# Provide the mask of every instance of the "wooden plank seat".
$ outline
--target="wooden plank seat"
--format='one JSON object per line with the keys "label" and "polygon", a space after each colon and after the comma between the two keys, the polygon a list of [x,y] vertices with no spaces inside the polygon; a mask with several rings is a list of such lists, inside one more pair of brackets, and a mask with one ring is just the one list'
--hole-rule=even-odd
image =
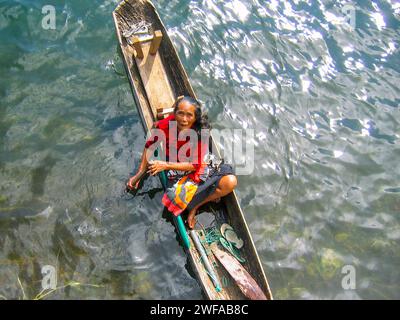
{"label": "wooden plank seat", "polygon": [[130,41],[134,49],[135,49],[132,58],[136,63],[153,113],[154,119],[160,119],[172,112],[171,107],[174,104],[175,100],[174,94],[158,50],[162,40],[162,31],[156,30],[152,36],[147,36],[143,37],[133,36]]}
{"label": "wooden plank seat", "polygon": [[170,108],[163,108],[165,109],[161,108],[157,109],[157,120],[159,120],[163,119],[167,117],[173,112],[174,108],[172,107]]}

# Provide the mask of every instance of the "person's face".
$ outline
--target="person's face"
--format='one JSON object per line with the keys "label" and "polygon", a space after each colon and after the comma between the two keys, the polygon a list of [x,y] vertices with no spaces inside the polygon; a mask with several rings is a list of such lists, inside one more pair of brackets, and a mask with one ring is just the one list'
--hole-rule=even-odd
{"label": "person's face", "polygon": [[175,114],[175,118],[177,122],[177,126],[179,130],[189,129],[194,123],[196,119],[195,116],[195,106],[186,101],[183,101],[179,103],[179,104]]}

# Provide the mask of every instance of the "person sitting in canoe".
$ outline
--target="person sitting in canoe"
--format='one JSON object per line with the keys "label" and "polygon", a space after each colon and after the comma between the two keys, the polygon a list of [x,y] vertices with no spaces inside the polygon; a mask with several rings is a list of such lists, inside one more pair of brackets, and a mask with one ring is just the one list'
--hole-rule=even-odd
{"label": "person sitting in canoe", "polygon": [[[233,191],[237,184],[237,179],[230,165],[215,162],[215,157],[209,153],[209,125],[206,117],[202,112],[201,105],[196,99],[181,95],[174,104],[172,114],[166,118],[156,122],[150,137],[146,143],[137,173],[128,180],[127,187],[131,190],[137,190],[141,179],[147,173],[153,176],[165,170],[168,179],[166,191],[162,199],[163,204],[167,207],[170,212],[177,216],[185,210],[189,213],[187,222],[190,229],[194,228],[196,221],[195,215],[200,206],[211,201],[216,201]],[[156,148],[156,141],[160,145],[162,141],[165,160],[151,160]]]}

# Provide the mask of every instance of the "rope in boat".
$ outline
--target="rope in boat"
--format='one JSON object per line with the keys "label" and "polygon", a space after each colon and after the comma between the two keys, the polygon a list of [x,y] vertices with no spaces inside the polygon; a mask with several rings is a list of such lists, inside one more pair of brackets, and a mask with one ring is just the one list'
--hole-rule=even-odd
{"label": "rope in boat", "polygon": [[216,227],[211,227],[213,228],[208,228],[207,230],[203,230],[205,235],[205,243],[210,244],[218,242],[220,237],[222,236],[220,232]]}
{"label": "rope in boat", "polygon": [[199,240],[204,244],[210,245],[214,243],[220,244],[232,254],[238,261],[242,263],[246,261],[241,255],[238,249],[234,247],[234,245],[223,237],[220,231],[217,227],[213,227],[205,229],[203,227],[203,232],[205,236],[205,240]]}

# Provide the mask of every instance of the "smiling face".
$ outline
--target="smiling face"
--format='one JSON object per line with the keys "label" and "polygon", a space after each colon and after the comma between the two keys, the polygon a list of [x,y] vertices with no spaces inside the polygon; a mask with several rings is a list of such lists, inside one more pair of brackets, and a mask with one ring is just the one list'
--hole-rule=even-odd
{"label": "smiling face", "polygon": [[179,104],[175,113],[175,118],[177,122],[177,126],[179,131],[191,128],[194,123],[195,123],[196,119],[195,113],[196,107],[190,103],[186,101],[181,101]]}

